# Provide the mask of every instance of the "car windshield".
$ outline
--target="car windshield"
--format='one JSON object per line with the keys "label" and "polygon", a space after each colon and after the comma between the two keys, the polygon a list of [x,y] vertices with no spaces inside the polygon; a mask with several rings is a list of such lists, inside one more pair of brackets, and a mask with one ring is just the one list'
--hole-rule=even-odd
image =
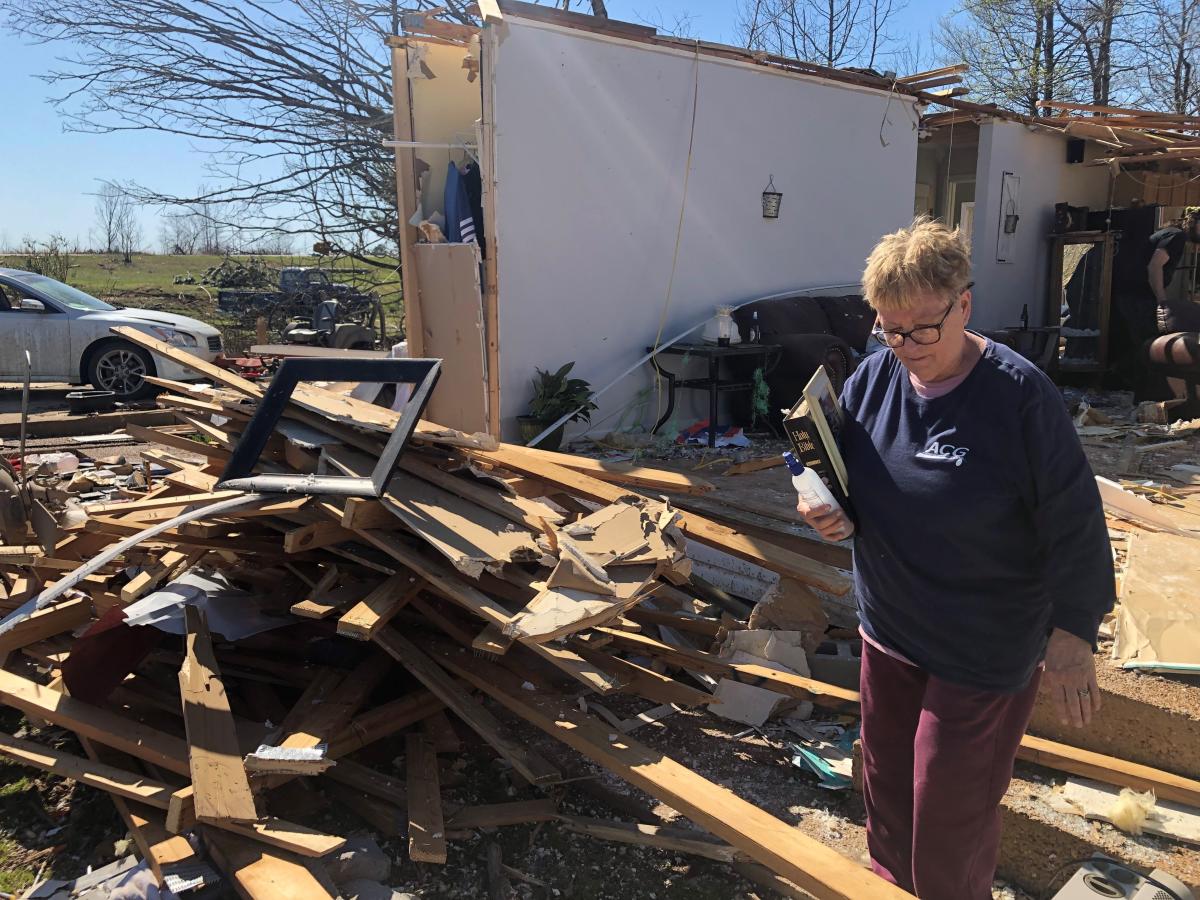
{"label": "car windshield", "polygon": [[10,277],[48,296],[52,299],[72,309],[87,311],[114,311],[116,307],[79,290],[49,277],[34,273],[14,273]]}

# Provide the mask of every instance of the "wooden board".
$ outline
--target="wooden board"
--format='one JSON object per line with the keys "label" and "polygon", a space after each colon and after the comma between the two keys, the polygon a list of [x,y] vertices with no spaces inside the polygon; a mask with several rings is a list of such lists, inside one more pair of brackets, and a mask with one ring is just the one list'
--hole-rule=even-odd
{"label": "wooden board", "polygon": [[500,667],[475,660],[467,668],[439,655],[438,661],[522,718],[680,812],[751,857],[824,900],[911,900],[911,895],[757,807],[666,756],[625,736],[612,741],[609,728],[577,712],[566,698],[540,697],[517,686],[518,697],[512,690],[514,678]]}
{"label": "wooden board", "polygon": [[1200,808],[1200,781],[1105,755],[1032,736],[1025,735],[1017,754],[1020,759],[1050,768],[1122,787],[1129,787],[1140,791],[1153,790],[1158,798]]}
{"label": "wooden board", "polygon": [[425,583],[411,574],[400,573],[385,580],[359,602],[342,615],[337,624],[337,634],[360,640],[369,640],[418,594],[424,589]]}
{"label": "wooden board", "polygon": [[148,779],[144,775],[71,755],[47,746],[0,732],[0,755],[15,762],[42,770],[112,794],[162,809],[168,808],[171,790],[167,785]]}
{"label": "wooden board", "polygon": [[715,484],[699,476],[619,462],[593,459],[588,457],[543,450],[535,447],[519,447],[520,451],[528,457],[565,467],[588,475],[596,479],[618,485],[624,485],[654,491],[659,490],[701,496],[714,490]]}
{"label": "wooden board", "polygon": [[466,432],[487,431],[487,380],[485,359],[483,310],[478,247],[473,243],[416,244],[411,250],[419,281],[423,355],[444,360],[439,381],[429,400],[426,413],[435,421]]}
{"label": "wooden board", "polygon": [[187,742],[112,712],[75,699],[6,671],[0,670],[0,701],[21,711],[32,718],[44,720],[180,775],[190,776]]}
{"label": "wooden board", "polygon": [[188,759],[195,796],[196,816],[202,820],[219,820],[237,822],[253,822],[258,816],[243,762],[236,729],[204,616],[197,607],[189,605],[184,607],[187,628],[186,656],[179,678],[189,749]]}
{"label": "wooden board", "polygon": [[509,802],[465,807],[454,812],[447,821],[447,827],[452,829],[491,828],[556,820],[559,817],[555,800],[548,798],[534,800]]}
{"label": "wooden board", "polygon": [[448,860],[438,773],[438,763],[432,740],[421,734],[409,733],[406,738],[406,754],[405,759],[408,806],[408,846],[410,858],[416,862],[444,863]]}
{"label": "wooden board", "polygon": [[[1087,780],[1068,779],[1060,792],[1053,792],[1049,802],[1058,811],[1083,816],[1091,820],[1110,822],[1109,813],[1120,796],[1121,788]],[[1193,845],[1200,845],[1200,812],[1184,805],[1158,801],[1143,827],[1144,832],[1169,838]]]}
{"label": "wooden board", "polygon": [[726,863],[749,861],[750,857],[742,851],[702,833],[680,828],[657,826],[640,823],[616,822],[561,814],[558,819],[571,831],[607,840],[661,849],[674,853],[684,853]]}
{"label": "wooden board", "polygon": [[92,603],[84,597],[64,600],[33,613],[27,618],[19,622],[11,629],[0,636],[0,660],[11,651],[67,631],[71,631],[92,619]]}
{"label": "wooden board", "polygon": [[270,850],[259,844],[206,828],[202,833],[207,847],[216,863],[233,884],[239,896],[251,900],[333,900],[333,896],[301,862],[283,853]]}

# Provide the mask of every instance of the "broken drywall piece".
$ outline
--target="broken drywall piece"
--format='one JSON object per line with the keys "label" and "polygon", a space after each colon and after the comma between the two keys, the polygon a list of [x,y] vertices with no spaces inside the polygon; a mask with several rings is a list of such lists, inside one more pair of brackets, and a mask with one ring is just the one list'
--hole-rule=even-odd
{"label": "broken drywall piece", "polygon": [[1141,531],[1133,535],[1128,553],[1127,570],[1123,577],[1122,599],[1116,610],[1113,658],[1127,668],[1152,671],[1200,672],[1200,596],[1195,573],[1200,570],[1200,542],[1173,534]]}
{"label": "broken drywall piece", "polygon": [[788,699],[785,695],[752,685],[722,677],[718,682],[715,695],[719,703],[709,708],[713,713],[727,719],[755,727],[761,727],[777,709],[780,703]]}
{"label": "broken drywall piece", "polygon": [[[1180,519],[1146,499],[1126,490],[1118,483],[1097,475],[1096,480],[1105,506],[1112,514],[1166,532],[1196,539],[1200,538],[1200,531],[1183,527]],[[1195,523],[1200,525],[1200,519]]]}
{"label": "broken drywall piece", "polygon": [[569,553],[563,553],[554,569],[546,582],[546,587],[557,590],[568,589],[577,589],[608,597],[615,596],[616,592],[612,583],[605,578],[601,580],[577,558]]}
{"label": "broken drywall piece", "polygon": [[[759,666],[804,677],[810,674],[806,654],[802,644],[803,636],[801,632],[784,632],[765,630],[740,630],[730,632],[720,650],[720,657],[732,663]],[[715,694],[723,703],[709,708],[715,714],[748,724],[761,725],[778,707],[780,703],[790,699],[786,695],[738,682],[729,682],[740,686],[736,689],[727,687],[723,696],[721,688],[730,679],[722,679]],[[812,713],[812,704],[806,701],[796,705],[793,716],[806,720]],[[778,699],[768,710],[766,700],[768,694]],[[766,711],[761,721],[747,721],[747,716],[756,717]],[[741,687],[752,687],[763,694],[741,691]]]}

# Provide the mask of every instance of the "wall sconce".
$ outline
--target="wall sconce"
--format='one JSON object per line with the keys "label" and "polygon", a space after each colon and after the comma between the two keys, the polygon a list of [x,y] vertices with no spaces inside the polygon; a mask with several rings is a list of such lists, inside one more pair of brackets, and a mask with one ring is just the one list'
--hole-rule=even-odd
{"label": "wall sconce", "polygon": [[762,201],[763,217],[773,219],[779,217],[782,193],[777,191],[773,183],[773,175],[770,175],[767,188],[762,192]]}

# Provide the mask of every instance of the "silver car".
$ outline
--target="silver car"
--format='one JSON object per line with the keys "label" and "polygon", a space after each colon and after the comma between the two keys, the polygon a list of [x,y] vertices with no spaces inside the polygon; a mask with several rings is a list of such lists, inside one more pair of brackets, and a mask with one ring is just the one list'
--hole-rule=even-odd
{"label": "silver car", "polygon": [[191,317],[140,309],[118,308],[55,279],[21,270],[0,268],[0,379],[23,380],[26,370],[25,349],[31,354],[33,382],[63,382],[92,385],[95,389],[113,391],[120,400],[138,399],[154,393],[154,387],[144,380],[147,375],[182,381],[199,379],[198,374],[117,336],[109,330],[114,326],[129,326],[209,362],[222,351],[220,331]]}

